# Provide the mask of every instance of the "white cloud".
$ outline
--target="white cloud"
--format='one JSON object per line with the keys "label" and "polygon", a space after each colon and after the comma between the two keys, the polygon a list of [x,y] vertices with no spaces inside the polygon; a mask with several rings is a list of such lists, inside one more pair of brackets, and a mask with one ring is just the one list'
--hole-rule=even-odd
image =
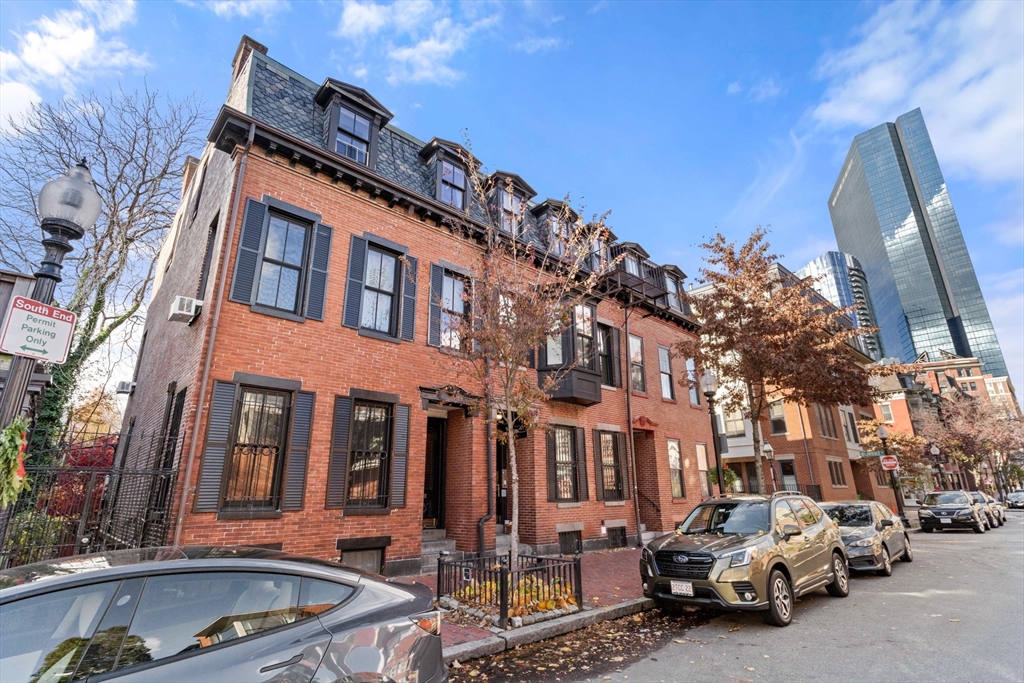
{"label": "white cloud", "polygon": [[135,19],[135,2],[103,2],[96,0],[80,0],[73,9],[62,9],[50,16],[44,16],[33,22],[31,30],[15,36],[17,44],[13,51],[0,50],[0,87],[3,95],[1,128],[7,128],[8,117],[21,117],[33,103],[41,101],[40,88],[57,88],[68,94],[74,93],[76,85],[102,74],[129,69],[141,69],[150,65],[146,56],[131,49],[117,35],[104,35],[115,32]]}
{"label": "white cloud", "polygon": [[588,8],[587,13],[589,15],[595,14],[607,10],[610,6],[609,0],[601,0]]}
{"label": "white cloud", "polygon": [[349,38],[363,38],[375,35],[390,23],[393,15],[392,6],[378,4],[374,2],[363,3],[353,0],[345,0],[338,29],[340,35]]}
{"label": "white cloud", "polygon": [[535,37],[523,40],[515,44],[515,50],[529,54],[535,54],[541,52],[546,52],[559,47],[562,43],[561,38],[551,37]]}
{"label": "white cloud", "polygon": [[729,83],[726,90],[727,94],[732,95],[739,94],[742,90],[742,86],[738,81],[734,81]]}
{"label": "white cloud", "polygon": [[1024,2],[967,3],[952,6],[898,2],[881,7],[858,32],[857,42],[846,49],[827,53],[819,65],[818,74],[828,82],[824,100],[812,111],[817,123],[829,128],[872,127],[920,106],[945,172],[952,176],[1000,182],[1021,180],[1024,176]]}
{"label": "white cloud", "polygon": [[212,0],[205,4],[219,17],[229,19],[235,17],[247,18],[256,16],[267,19],[280,12],[290,8],[290,3],[286,0]]}
{"label": "white cloud", "polygon": [[389,84],[394,85],[404,82],[446,84],[452,83],[462,78],[463,73],[447,65],[448,60],[465,46],[469,30],[464,26],[453,22],[448,17],[435,23],[430,36],[413,45],[394,48],[388,55],[392,63],[391,70],[387,79]]}
{"label": "white cloud", "polygon": [[354,78],[361,79],[365,79],[368,74],[368,68],[364,65],[353,66],[351,72]]}
{"label": "white cloud", "polygon": [[763,101],[777,97],[782,93],[782,88],[772,77],[763,79],[757,84],[750,89],[750,97],[756,101]]}

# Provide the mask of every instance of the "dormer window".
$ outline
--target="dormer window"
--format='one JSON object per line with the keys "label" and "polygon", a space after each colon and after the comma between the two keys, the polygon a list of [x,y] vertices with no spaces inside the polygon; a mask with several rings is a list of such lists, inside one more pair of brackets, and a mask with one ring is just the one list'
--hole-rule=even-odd
{"label": "dormer window", "polygon": [[513,234],[518,236],[523,214],[523,199],[519,196],[507,189],[501,189],[501,230],[509,234]]}
{"label": "dormer window", "polygon": [[639,261],[634,255],[626,254],[623,259],[623,266],[626,272],[632,275],[639,277],[640,273]]}
{"label": "dormer window", "polygon": [[678,310],[682,310],[682,306],[679,292],[681,284],[679,280],[671,276],[666,276],[666,286],[668,303],[671,308]]}
{"label": "dormer window", "polygon": [[460,210],[465,209],[466,176],[462,167],[447,161],[441,161],[441,187],[440,198],[441,202]]}
{"label": "dormer window", "polygon": [[569,226],[564,220],[556,219],[549,220],[549,253],[559,257],[564,256],[567,252],[570,236]]}
{"label": "dormer window", "polygon": [[349,158],[363,165],[367,165],[370,142],[370,132],[371,128],[369,119],[354,112],[346,107],[338,105],[338,126],[336,142],[336,151],[340,154]]}

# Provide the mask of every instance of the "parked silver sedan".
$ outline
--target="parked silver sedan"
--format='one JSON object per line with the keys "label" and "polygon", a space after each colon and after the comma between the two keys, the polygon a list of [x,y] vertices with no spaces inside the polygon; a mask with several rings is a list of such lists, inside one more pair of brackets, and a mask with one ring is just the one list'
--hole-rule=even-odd
{"label": "parked silver sedan", "polygon": [[892,561],[897,558],[905,562],[913,562],[913,552],[909,536],[899,517],[881,503],[870,501],[825,502],[819,506],[837,523],[848,555],[850,569],[854,571],[873,571],[883,576],[892,576]]}
{"label": "parked silver sedan", "polygon": [[440,614],[432,609],[431,591],[424,586],[397,584],[329,562],[263,549],[230,547],[172,547],[108,552],[27,565],[0,572],[0,670],[4,682],[102,680],[137,683],[147,681],[298,683],[346,681],[390,681],[416,683],[447,680],[440,639]]}

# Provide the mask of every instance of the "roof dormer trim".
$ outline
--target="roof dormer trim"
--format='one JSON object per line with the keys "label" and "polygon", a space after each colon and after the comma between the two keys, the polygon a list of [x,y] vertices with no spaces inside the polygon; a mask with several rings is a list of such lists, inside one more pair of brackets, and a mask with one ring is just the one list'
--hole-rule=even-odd
{"label": "roof dormer trim", "polygon": [[321,86],[315,96],[315,103],[325,108],[335,94],[340,95],[341,99],[357,106],[372,113],[375,117],[379,117],[379,127],[386,125],[395,115],[364,89],[332,78],[327,78]]}
{"label": "roof dormer trim", "polygon": [[503,190],[510,179],[514,189],[518,191],[522,199],[529,200],[536,196],[536,191],[519,175],[501,170],[497,170],[491,174],[488,181],[492,182],[494,187],[499,187]]}

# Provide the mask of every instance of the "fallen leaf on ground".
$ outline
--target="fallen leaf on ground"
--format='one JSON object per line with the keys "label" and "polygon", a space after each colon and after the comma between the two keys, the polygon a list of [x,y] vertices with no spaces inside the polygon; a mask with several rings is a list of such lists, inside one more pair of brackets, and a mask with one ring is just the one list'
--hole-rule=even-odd
{"label": "fallen leaf on ground", "polygon": [[462,667],[461,663],[457,660],[454,660],[451,665],[454,668],[460,668]]}
{"label": "fallen leaf on ground", "polygon": [[739,625],[735,625],[737,626],[731,627],[727,630],[730,632],[735,632],[739,630],[740,630],[741,626]]}
{"label": "fallen leaf on ground", "polygon": [[618,656],[610,658],[610,661],[615,662],[619,662],[623,661],[624,658],[620,656]]}
{"label": "fallen leaf on ground", "polygon": [[743,669],[749,671],[755,671],[755,668],[753,667],[748,666],[744,666]]}
{"label": "fallen leaf on ground", "polygon": [[728,636],[720,634],[717,637],[720,639],[728,639]]}
{"label": "fallen leaf on ground", "polygon": [[960,621],[959,619],[949,619],[950,622],[952,622],[956,623]]}

